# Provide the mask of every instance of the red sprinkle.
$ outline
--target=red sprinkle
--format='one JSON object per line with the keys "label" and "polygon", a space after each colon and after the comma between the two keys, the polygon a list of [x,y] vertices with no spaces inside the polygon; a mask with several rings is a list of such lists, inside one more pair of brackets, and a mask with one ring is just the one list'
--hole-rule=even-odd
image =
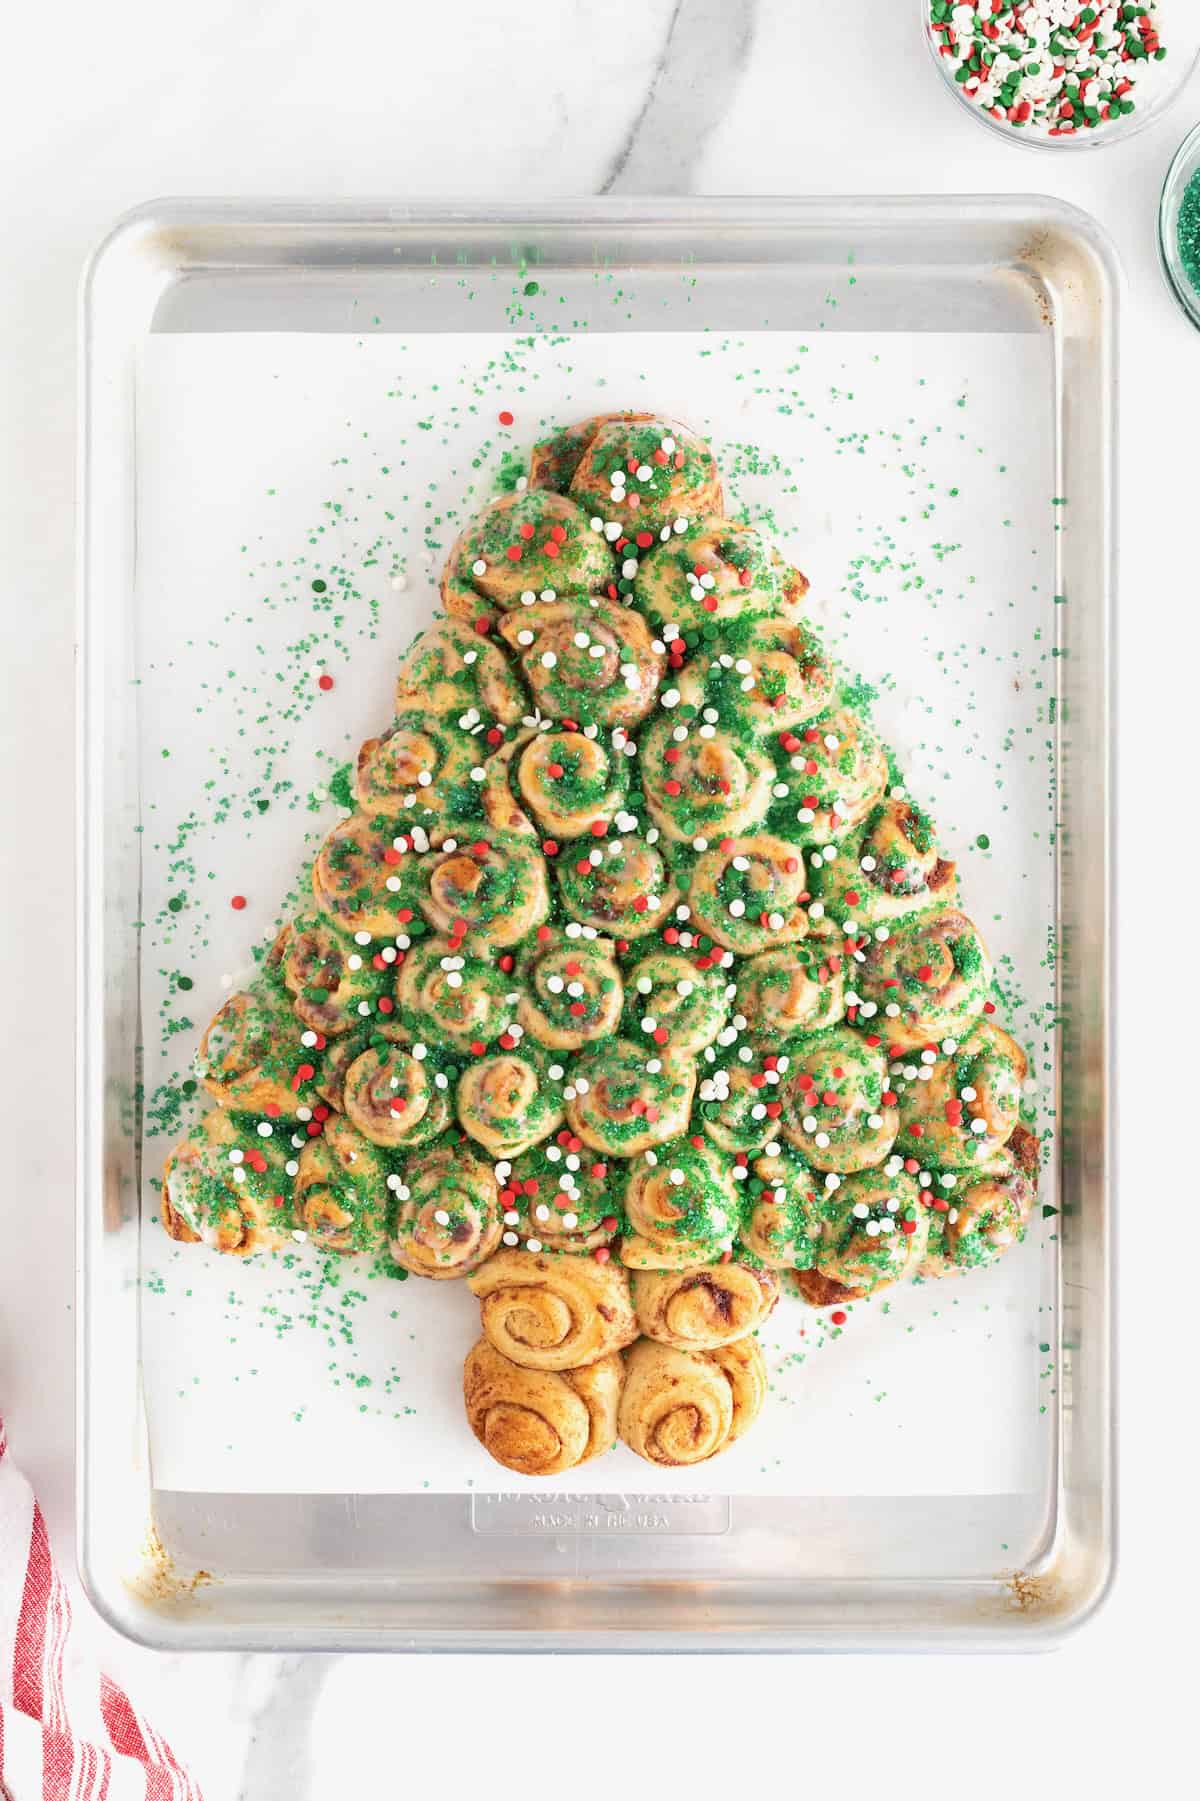
{"label": "red sprinkle", "polygon": [[503,426],[511,426],[514,422],[514,415],[509,410],[503,410],[498,415],[498,421]]}
{"label": "red sprinkle", "polygon": [[247,902],[246,897],[240,894],[232,897],[230,904],[234,910],[241,910],[245,909]]}
{"label": "red sprinkle", "polygon": [[318,679],[318,684],[319,688],[325,691],[331,690],[334,686],[334,678],[327,673],[322,673]]}
{"label": "red sprinkle", "polygon": [[834,1311],[830,1316],[832,1324],[839,1327],[844,1325],[847,1321],[847,1315],[845,1311],[839,1309]]}

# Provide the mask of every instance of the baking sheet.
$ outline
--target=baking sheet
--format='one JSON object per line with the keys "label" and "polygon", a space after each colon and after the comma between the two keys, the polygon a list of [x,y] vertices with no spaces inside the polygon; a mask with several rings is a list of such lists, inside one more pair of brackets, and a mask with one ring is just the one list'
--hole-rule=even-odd
{"label": "baking sheet", "polygon": [[[157,1206],[151,1182],[183,1119],[176,1087],[203,1024],[247,969],[250,940],[269,935],[305,854],[335,819],[328,777],[388,715],[396,655],[433,613],[436,571],[462,517],[487,499],[506,450],[524,451],[547,424],[608,407],[637,404],[680,415],[713,437],[734,501],[771,529],[813,579],[814,609],[846,663],[881,689],[876,716],[962,868],[964,896],[1020,1000],[1010,1018],[1032,1053],[1046,1121],[1053,1094],[1053,542],[1061,511],[1053,492],[1051,347],[1043,335],[841,335],[815,334],[363,337],[236,335],[152,338],[143,349],[137,400],[143,843],[143,982],[146,1214]],[[460,1359],[477,1332],[473,1299],[459,1285],[373,1280],[300,1247],[285,1260],[245,1265],[170,1243],[153,1225],[143,1238],[142,1343],[156,1485],[213,1492],[458,1492],[520,1485],[476,1447],[461,1413]],[[1042,1486],[1053,1437],[1054,1218],[1035,1220],[1028,1242],[988,1273],[899,1292],[853,1308],[845,1332],[786,1296],[762,1332],[774,1392],[752,1435],[714,1465],[671,1477],[679,1492],[867,1495],[1013,1493]],[[587,1471],[596,1488],[645,1489],[650,1469],[621,1449]],[[529,1486],[578,1490],[580,1471]]]}

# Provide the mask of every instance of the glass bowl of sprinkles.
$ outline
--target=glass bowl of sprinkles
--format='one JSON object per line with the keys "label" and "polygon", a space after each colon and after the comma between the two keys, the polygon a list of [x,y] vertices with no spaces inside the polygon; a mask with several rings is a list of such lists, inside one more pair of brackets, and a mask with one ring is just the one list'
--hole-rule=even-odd
{"label": "glass bowl of sprinkles", "polygon": [[1162,265],[1169,285],[1184,311],[1195,325],[1200,329],[1200,125],[1196,125],[1183,141],[1170,166],[1163,188],[1159,211],[1159,248]]}
{"label": "glass bowl of sprinkles", "polygon": [[946,85],[983,125],[1036,148],[1092,149],[1123,140],[1160,117],[1182,89],[1200,56],[1200,7],[1195,0],[1098,0],[1092,5],[1075,0],[918,0],[926,43]]}

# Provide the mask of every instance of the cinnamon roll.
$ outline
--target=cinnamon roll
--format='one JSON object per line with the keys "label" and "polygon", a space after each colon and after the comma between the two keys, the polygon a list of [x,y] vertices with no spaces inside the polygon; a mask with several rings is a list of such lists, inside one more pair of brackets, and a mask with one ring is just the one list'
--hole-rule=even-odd
{"label": "cinnamon roll", "polygon": [[770,834],[725,838],[718,846],[705,850],[695,861],[688,897],[694,923],[720,945],[744,957],[803,938],[808,930],[806,875],[802,856],[792,844]]}
{"label": "cinnamon roll", "polygon": [[392,979],[387,964],[377,970],[371,949],[358,945],[322,914],[301,914],[280,936],[282,978],[292,997],[293,1010],[303,1026],[329,1039],[362,1027],[368,1018],[387,1019],[378,1013],[378,1000],[389,991]]}
{"label": "cinnamon roll", "polygon": [[556,860],[556,875],[563,908],[569,917],[587,926],[629,941],[655,932],[670,916],[680,898],[659,848],[633,836],[606,840],[592,848],[574,847]]}
{"label": "cinnamon roll", "polygon": [[458,1083],[456,1102],[458,1118],[465,1131],[494,1157],[512,1157],[550,1135],[563,1119],[561,1087],[548,1079],[545,1063],[532,1047],[519,1046],[474,1060],[464,1071]]}
{"label": "cinnamon roll", "polygon": [[164,1169],[161,1199],[161,1220],[170,1237],[184,1243],[202,1242],[213,1250],[244,1257],[286,1245],[292,1225],[292,1184],[283,1134],[264,1121],[265,1135],[218,1107],[209,1112],[169,1156]]}
{"label": "cinnamon roll", "polygon": [[929,1167],[956,1169],[987,1167],[1019,1125],[1021,1094],[1028,1069],[1025,1053],[1007,1033],[987,1022],[979,1022],[964,1041],[932,1064],[907,1065],[892,1073],[899,1095],[900,1130],[897,1147]]}
{"label": "cinnamon roll", "polygon": [[732,1342],[759,1328],[775,1306],[780,1292],[779,1278],[772,1270],[732,1261],[684,1271],[636,1271],[632,1278],[633,1303],[641,1332],[648,1338],[687,1351],[706,1351]]}
{"label": "cinnamon roll", "polygon": [[744,1030],[750,1043],[761,1052],[781,1051],[797,1036],[819,1032],[843,1020],[845,1009],[845,989],[842,954],[828,947],[827,941],[811,939],[776,950],[768,950],[741,963],[736,975],[735,1016],[745,1020]]}
{"label": "cinnamon roll", "polygon": [[779,786],[787,786],[787,795],[778,797],[771,818],[795,820],[801,842],[825,845],[864,821],[882,796],[888,780],[887,753],[872,728],[850,706],[842,706],[811,720],[799,733],[784,733],[780,741]]}
{"label": "cinnamon roll", "polygon": [[620,1020],[624,997],[621,976],[615,958],[615,947],[609,939],[577,939],[535,945],[519,966],[522,991],[516,1015],[523,1030],[540,1044],[556,1050],[577,1050],[590,1043],[613,1037]]}
{"label": "cinnamon roll", "polygon": [[927,1251],[930,1217],[916,1182],[904,1172],[900,1157],[891,1158],[886,1168],[865,1170],[842,1179],[836,1191],[826,1191],[821,1207],[822,1227],[812,1267],[797,1270],[796,1281],[802,1295],[812,1306],[825,1307],[846,1300],[867,1298],[886,1286],[918,1276]]}
{"label": "cinnamon roll", "polygon": [[519,1243],[529,1249],[589,1255],[610,1245],[619,1227],[620,1195],[624,1180],[624,1164],[599,1158],[564,1129],[550,1142],[544,1142],[515,1158],[504,1175],[500,1198],[504,1211],[505,1243]]}
{"label": "cinnamon roll", "polygon": [[880,1027],[892,1048],[925,1047],[951,1037],[961,1042],[985,1008],[993,968],[979,930],[964,913],[948,911],[897,921],[884,941],[872,940],[856,976],[856,986],[866,1001],[877,1007]]}
{"label": "cinnamon roll", "polygon": [[690,1352],[643,1337],[626,1355],[626,1379],[618,1414],[618,1435],[636,1454],[661,1467],[680,1467],[700,1463],[728,1449],[752,1426],[765,1400],[767,1385],[766,1363],[755,1338],[748,1336],[711,1351]]}
{"label": "cinnamon roll", "polygon": [[689,634],[715,622],[721,624],[780,615],[794,621],[801,609],[810,584],[800,571],[791,567],[752,527],[730,519],[693,516],[689,529],[648,551],[639,569],[634,588],[636,602],[655,622]]}
{"label": "cinnamon roll", "polygon": [[522,1367],[546,1370],[575,1369],[594,1362],[632,1343],[638,1333],[626,1272],[619,1264],[582,1257],[503,1249],[470,1276],[468,1285],[481,1302],[480,1314],[483,1333],[497,1351]]}
{"label": "cinnamon roll", "polygon": [[865,1169],[883,1162],[896,1140],[899,1118],[893,1091],[888,1088],[887,1063],[881,1050],[847,1026],[836,1026],[793,1045],[786,1080],[780,1087],[782,1136],[799,1151],[815,1170],[842,1172]]}
{"label": "cinnamon roll", "polygon": [[377,822],[385,819],[427,824],[432,817],[462,817],[474,807],[474,785],[469,772],[480,763],[480,748],[475,738],[452,721],[418,713],[401,716],[383,735],[365,740],[356,760],[355,797],[361,810]]}
{"label": "cinnamon roll", "polygon": [[606,746],[598,736],[566,730],[540,733],[522,750],[516,770],[522,802],[543,833],[557,841],[581,838],[610,823],[622,806],[627,788],[627,759]]}
{"label": "cinnamon roll", "polygon": [[718,469],[710,446],[686,427],[670,419],[643,413],[604,414],[561,431],[535,447],[531,461],[530,484],[533,489],[550,488],[569,493],[588,514],[622,525],[630,539],[641,549],[640,538],[682,518],[689,520],[720,511],[723,501]]}
{"label": "cinnamon roll", "polygon": [[762,1062],[733,1058],[705,1071],[699,1087],[699,1117],[705,1134],[715,1145],[726,1152],[747,1153],[762,1149],[780,1131],[778,1122],[782,1109],[777,1084],[783,1079],[778,1067],[768,1070]]}
{"label": "cinnamon roll", "polygon": [[320,910],[342,931],[353,935],[364,931],[374,938],[393,937],[403,929],[402,911],[411,916],[415,880],[412,867],[414,859],[397,848],[390,830],[378,827],[361,814],[354,814],[333,828],[318,853],[312,871],[312,889]]}
{"label": "cinnamon roll", "polygon": [[667,838],[690,843],[753,831],[765,817],[771,804],[775,775],[773,759],[749,737],[716,723],[684,723],[672,713],[661,713],[647,727],[640,741],[639,768],[647,805],[653,821]]}
{"label": "cinnamon roll", "polygon": [[517,654],[538,708],[546,718],[578,726],[631,727],[647,716],[655,703],[665,663],[665,651],[655,648],[647,623],[632,609],[608,602],[555,601],[538,603],[502,618],[498,633]]}
{"label": "cinnamon roll", "polygon": [[349,1120],[370,1143],[390,1149],[420,1146],[440,1136],[452,1122],[452,1108],[447,1076],[432,1058],[417,1058],[410,1049],[397,1045],[365,1049],[345,1073],[343,1084],[343,1108]]}
{"label": "cinnamon roll", "polygon": [[640,1158],[631,1165],[623,1203],[628,1229],[621,1242],[620,1257],[628,1267],[656,1270],[678,1270],[715,1262],[731,1250],[738,1224],[738,1200],[728,1163],[701,1139],[681,1138],[660,1147],[653,1163]]}
{"label": "cinnamon roll", "polygon": [[523,611],[548,589],[562,596],[606,593],[615,583],[616,569],[611,546],[600,529],[592,529],[591,515],[570,499],[553,492],[534,489],[499,496],[465,526],[449,553],[440,587],[447,614],[472,623],[493,607],[504,612]]}
{"label": "cinnamon roll", "polygon": [[453,849],[443,840],[443,847],[422,861],[422,889],[417,899],[424,916],[438,932],[464,941],[476,953],[484,946],[506,947],[520,943],[547,918],[550,902],[545,862],[536,848],[516,840],[500,842],[455,840]]}
{"label": "cinnamon roll", "polygon": [[377,1150],[346,1118],[331,1116],[319,1137],[309,1139],[300,1153],[295,1189],[295,1222],[320,1249],[341,1254],[380,1251],[387,1240],[387,1166]]}
{"label": "cinnamon roll", "polygon": [[642,952],[627,970],[627,1035],[636,1042],[643,1034],[648,1044],[668,1045],[676,1051],[695,1056],[717,1040],[729,1015],[725,973],[712,967],[701,967],[686,954],[673,948],[652,946]]}
{"label": "cinnamon roll", "polygon": [[773,1269],[808,1269],[814,1264],[823,1229],[822,1203],[826,1193],[823,1176],[812,1171],[795,1151],[785,1145],[756,1159],[747,1189],[740,1239],[746,1252]]}
{"label": "cinnamon roll", "polygon": [[1036,1138],[1021,1125],[1013,1133],[1007,1145],[992,1156],[987,1174],[967,1171],[937,1177],[931,1190],[928,1243],[919,1274],[928,1278],[985,1267],[1024,1239],[1027,1222],[1037,1194],[1038,1150]]}
{"label": "cinnamon roll", "polygon": [[395,708],[398,716],[415,711],[436,717],[470,715],[493,718],[503,725],[514,726],[528,710],[528,699],[518,674],[499,646],[458,619],[444,617],[418,635],[402,660],[397,678]]}
{"label": "cinnamon roll", "polygon": [[835,695],[836,669],[812,626],[781,618],[757,618],[736,627],[724,628],[720,654],[692,656],[678,682],[681,701],[700,709],[711,705],[725,722],[762,735],[792,733],[829,708]]}
{"label": "cinnamon roll", "polygon": [[532,726],[525,726],[483,763],[483,778],[478,791],[484,818],[489,826],[502,837],[538,839],[539,834],[533,818],[515,789],[515,777],[520,758],[526,748],[537,736]]}
{"label": "cinnamon roll", "polygon": [[299,1029],[273,988],[265,984],[257,990],[237,992],[226,1001],[204,1031],[194,1066],[207,1091],[221,1107],[247,1113],[265,1113],[271,1107],[288,1116],[312,1099],[311,1081],[317,1059],[301,1045]]}
{"label": "cinnamon roll", "polygon": [[394,1261],[412,1274],[439,1280],[467,1276],[489,1258],[498,1246],[503,1232],[495,1173],[456,1132],[451,1132],[431,1149],[424,1147],[408,1156],[400,1172],[389,1176],[387,1184],[394,1198],[389,1250]]}
{"label": "cinnamon roll", "polygon": [[628,1158],[665,1143],[686,1130],[696,1081],[696,1066],[692,1059],[668,1047],[659,1052],[627,1040],[616,1039],[580,1052],[570,1068],[566,1104],[568,1124],[585,1145],[611,1156]]}
{"label": "cinnamon roll", "polygon": [[508,997],[513,990],[513,980],[490,955],[469,955],[449,938],[438,936],[418,940],[406,951],[396,991],[401,1031],[412,1043],[443,1044],[463,1054],[495,1043],[515,1015]]}
{"label": "cinnamon roll", "polygon": [[464,1367],[464,1397],[468,1421],[477,1439],[498,1463],[525,1476],[546,1476],[566,1471],[608,1451],[616,1442],[617,1409],[624,1378],[624,1363],[619,1355],[606,1356],[580,1369],[557,1371],[525,1368],[503,1356],[484,1338],[469,1351]]}
{"label": "cinnamon roll", "polygon": [[810,887],[815,899],[821,902],[825,916],[840,927],[870,929],[908,915],[954,906],[957,898],[956,866],[938,854],[932,821],[914,803],[889,799],[872,809],[861,835],[837,845],[835,856],[813,858],[810,864]]}

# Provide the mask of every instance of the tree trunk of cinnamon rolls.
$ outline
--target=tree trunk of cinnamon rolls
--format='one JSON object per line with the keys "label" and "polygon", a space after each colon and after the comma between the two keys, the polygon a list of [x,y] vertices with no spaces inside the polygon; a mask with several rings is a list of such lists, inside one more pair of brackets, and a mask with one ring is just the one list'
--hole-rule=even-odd
{"label": "tree trunk of cinnamon rolls", "polygon": [[351,768],[354,808],[329,831],[313,862],[311,899],[280,932],[255,982],[226,1001],[202,1038],[196,1069],[215,1106],[167,1160],[161,1216],[172,1237],[236,1255],[268,1254],[300,1236],[336,1256],[364,1255],[428,1280],[464,1279],[479,1301],[483,1336],[465,1360],[464,1393],[470,1429],[498,1463],[530,1477],[573,1469],[617,1440],[666,1469],[704,1461],[736,1443],[762,1407],[766,1368],[756,1337],[785,1288],[819,1307],[862,1301],[893,1285],[980,1268],[1021,1240],[1036,1196],[1038,1147],[1022,1116],[1026,1056],[996,1022],[992,964],[927,814],[890,784],[888,755],[807,617],[808,582],[751,525],[729,518],[712,448],[679,423],[630,411],[583,420],[535,447],[528,485],[494,500],[457,535],[441,579],[445,613],[401,658],[393,720],[364,742]]}

